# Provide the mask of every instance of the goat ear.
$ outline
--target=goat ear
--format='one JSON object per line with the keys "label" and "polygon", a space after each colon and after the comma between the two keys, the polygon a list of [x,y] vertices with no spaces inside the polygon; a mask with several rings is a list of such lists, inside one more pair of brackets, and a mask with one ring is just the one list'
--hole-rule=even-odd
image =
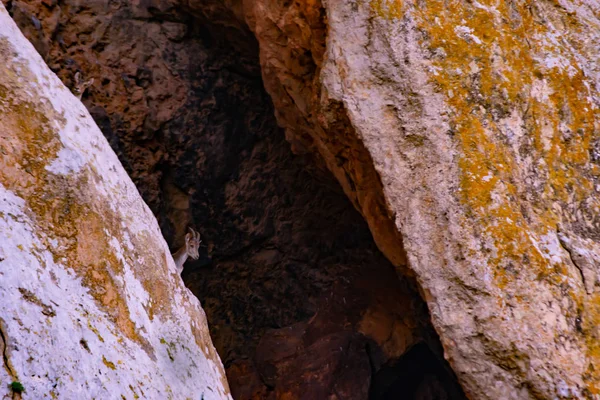
{"label": "goat ear", "polygon": [[191,239],[192,237],[190,233],[187,233],[185,236],[185,242],[188,243]]}

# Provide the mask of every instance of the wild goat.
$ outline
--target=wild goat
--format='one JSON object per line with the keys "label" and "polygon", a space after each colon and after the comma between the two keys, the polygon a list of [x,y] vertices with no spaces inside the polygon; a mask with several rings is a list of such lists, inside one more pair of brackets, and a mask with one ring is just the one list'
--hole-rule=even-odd
{"label": "wild goat", "polygon": [[173,256],[179,275],[183,270],[184,264],[189,256],[196,261],[199,257],[198,249],[201,242],[200,234],[189,227],[189,231],[185,236],[185,242],[183,246],[173,254]]}
{"label": "wild goat", "polygon": [[73,90],[73,91],[76,96],[80,101],[82,97],[87,88],[93,84],[94,83],[94,79],[93,78],[89,80],[85,81],[82,80],[80,72],[79,71],[74,75],[75,83]]}

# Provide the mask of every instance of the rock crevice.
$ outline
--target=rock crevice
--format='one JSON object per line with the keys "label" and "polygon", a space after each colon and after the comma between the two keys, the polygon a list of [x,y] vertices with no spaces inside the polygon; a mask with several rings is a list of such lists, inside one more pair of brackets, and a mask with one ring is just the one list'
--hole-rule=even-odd
{"label": "rock crevice", "polygon": [[[96,78],[82,98],[157,218],[165,237],[177,248],[189,224],[201,233],[205,247],[200,248],[200,260],[187,266],[182,276],[188,287],[198,296],[206,310],[214,343],[225,364],[234,396],[240,399],[273,395],[297,397],[310,390],[323,396],[355,392],[367,397],[371,375],[392,363],[417,342],[426,341],[434,348],[438,364],[444,362],[426,311],[411,282],[397,276],[392,265],[379,252],[365,223],[352,207],[363,208],[380,219],[374,225],[397,266],[405,265],[400,236],[388,219],[378,217],[386,208],[382,197],[369,195],[369,186],[382,187],[368,153],[352,133],[340,134],[336,155],[342,186],[350,193],[361,192],[348,202],[318,153],[311,153],[303,140],[292,140],[292,148],[306,153],[294,156],[274,118],[275,110],[263,89],[257,43],[243,22],[242,7],[192,3],[181,9],[167,4],[141,6],[115,2],[113,9],[94,4],[84,7],[70,1],[41,8],[24,1],[13,1],[10,12],[49,64],[65,82],[71,82],[76,71],[85,79]],[[317,40],[303,58],[307,64],[293,73],[302,78],[314,74],[325,45]],[[343,131],[350,127],[341,102],[331,102],[327,128]],[[283,337],[290,344],[304,343],[296,349],[285,347],[272,354],[269,349],[283,346],[276,341]],[[311,15],[315,26],[325,29],[322,12]],[[348,343],[348,354],[341,358],[336,342]],[[340,368],[323,369],[317,376],[308,372],[327,364]],[[366,187],[356,186],[357,176],[365,176]],[[288,327],[305,327],[288,336]],[[92,39],[79,31],[92,32]],[[365,379],[352,379],[355,372]],[[41,24],[31,24],[33,17]]]}
{"label": "rock crevice", "polygon": [[[600,130],[598,83],[599,16],[595,2],[590,0],[524,3],[455,1],[451,10],[445,1],[294,2],[261,0],[190,2],[158,0],[132,4],[122,1],[82,4],[69,0],[40,4],[17,0],[9,3],[12,15],[54,71],[67,83],[77,71],[97,79],[82,98],[158,220],[170,243],[179,244],[189,224],[206,240],[199,262],[189,264],[183,275],[186,285],[201,299],[211,323],[211,332],[238,397],[297,396],[303,393],[338,396],[358,390],[342,372],[346,366],[369,383],[373,374],[402,370],[400,357],[415,344],[426,341],[439,361],[442,355],[430,319],[441,340],[445,354],[469,396],[479,398],[591,398],[600,393],[597,296],[599,248],[597,143]],[[311,380],[310,370],[329,362],[333,367]],[[346,359],[337,352],[339,342],[349,350]],[[374,347],[366,354],[362,340]]]}
{"label": "rock crevice", "polygon": [[8,337],[5,333],[5,323],[0,317],[0,347],[3,359],[3,363],[7,373],[8,373],[13,380],[17,379],[17,375],[14,370],[9,359]]}

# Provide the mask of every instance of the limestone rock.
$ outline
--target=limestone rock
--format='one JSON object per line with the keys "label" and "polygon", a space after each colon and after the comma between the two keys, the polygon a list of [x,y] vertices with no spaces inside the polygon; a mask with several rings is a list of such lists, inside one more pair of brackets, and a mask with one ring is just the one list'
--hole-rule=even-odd
{"label": "limestone rock", "polygon": [[[188,8],[226,28],[191,23],[168,1],[128,2],[38,2],[10,1],[19,25],[65,82],[77,68],[98,78],[84,98],[131,173],[148,202],[162,219],[193,220],[204,228],[211,241],[202,265],[213,264],[207,271],[194,270],[191,283],[212,311],[220,349],[230,358],[249,357],[266,326],[288,326],[313,314],[319,292],[332,289],[331,282],[355,269],[381,264],[356,220],[335,199],[338,193],[320,190],[321,183],[303,173],[308,164],[290,156],[263,114],[271,109],[256,86],[252,43],[244,33],[239,19],[244,18],[259,40],[263,79],[275,105],[277,117],[295,151],[318,154],[367,221],[380,248],[395,265],[418,280],[449,359],[471,398],[591,398],[598,392],[597,307],[598,242],[596,176],[600,154],[598,142],[598,3],[594,1],[472,2],[373,0],[369,2],[226,0],[184,2]],[[375,310],[359,325],[378,338],[390,321]],[[258,381],[245,390],[250,397],[264,389]],[[238,368],[240,376],[256,376],[247,364]],[[229,35],[233,48],[217,39]]]}
{"label": "limestone rock", "polygon": [[0,5],[0,145],[0,347],[3,356],[0,371],[0,398],[12,397],[8,382],[19,381],[25,388],[23,399],[59,398],[63,399],[122,398],[224,399],[231,398],[221,362],[212,345],[203,311],[198,301],[183,285],[155,219],[85,108],[47,67],[32,45],[24,38],[4,8]]}
{"label": "limestone rock", "polygon": [[[189,223],[201,232],[205,247],[200,247],[200,260],[188,263],[183,274],[184,282],[201,301],[209,320],[213,342],[226,367],[232,393],[236,399],[262,398],[277,393],[299,393],[292,386],[311,387],[326,381],[328,375],[336,377],[339,387],[362,386],[357,396],[366,392],[368,381],[359,382],[352,376],[362,374],[366,363],[335,363],[348,373],[330,367],[319,381],[295,372],[315,367],[315,352],[295,352],[294,366],[277,376],[276,387],[266,387],[256,369],[257,344],[272,345],[263,335],[273,328],[285,328],[312,319],[305,336],[310,343],[324,343],[333,335],[365,336],[369,341],[372,374],[392,363],[417,342],[434,336],[424,304],[405,279],[398,279],[393,268],[375,246],[367,226],[325,168],[315,168],[311,155],[295,158],[275,120],[272,105],[261,81],[257,46],[251,32],[233,17],[218,0],[189,3],[190,9],[169,9],[165,3],[116,1],[111,3],[70,0],[47,6],[26,0],[7,1],[11,15],[64,83],[71,85],[75,71],[95,81],[82,98],[156,217],[166,239],[176,247]],[[356,349],[356,360],[363,360],[364,349]],[[164,113],[158,124],[154,124],[158,110]],[[242,9],[230,3],[235,15]],[[32,17],[40,21],[39,27],[32,23]]]}
{"label": "limestone rock", "polygon": [[600,225],[600,5],[596,0],[516,2],[488,1],[425,1],[375,0],[360,2],[337,0],[300,2],[244,0],[245,18],[259,41],[264,82],[275,103],[277,119],[297,151],[317,152],[366,219],[380,248],[397,267],[407,265],[418,281],[449,360],[470,399],[593,398],[600,396],[600,300],[598,288]]}

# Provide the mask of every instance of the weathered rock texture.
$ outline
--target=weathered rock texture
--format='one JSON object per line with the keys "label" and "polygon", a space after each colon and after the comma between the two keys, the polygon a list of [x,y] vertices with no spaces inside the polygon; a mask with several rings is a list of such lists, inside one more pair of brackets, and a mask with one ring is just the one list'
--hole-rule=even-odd
{"label": "weathered rock texture", "polygon": [[24,399],[58,398],[62,399],[121,398],[225,399],[230,397],[222,364],[211,342],[204,313],[198,301],[183,285],[155,219],[86,109],[48,68],[11,19],[4,7],[0,5],[0,138],[0,350],[3,356],[0,371],[0,398],[15,398],[7,384],[18,380],[25,388]]}
{"label": "weathered rock texture", "polygon": [[258,38],[265,86],[273,98],[279,122],[296,148],[318,153],[365,217],[381,250],[399,267],[405,251],[410,269],[416,276],[451,364],[470,398],[509,399],[546,398],[600,398],[600,258],[600,181],[600,4],[596,1],[405,1],[395,0],[300,2],[246,0],[243,8],[246,19]]}
{"label": "weathered rock texture", "polygon": [[[295,151],[317,154],[366,220],[380,249],[399,270],[416,276],[451,364],[471,398],[594,398],[600,395],[598,273],[599,247],[597,178],[599,171],[599,3],[592,1],[503,2],[499,1],[307,1],[181,2],[159,1],[136,2],[16,1],[11,2],[13,16],[51,66],[68,82],[77,69],[97,81],[83,98],[160,221],[165,235],[178,241],[187,223],[195,223],[208,244],[203,259],[184,274],[189,284],[207,307],[217,345],[244,396],[291,395],[320,392],[323,387],[349,388],[340,367],[317,378],[310,389],[290,383],[311,375],[311,353],[334,365],[352,365],[354,376],[365,376],[362,341],[386,335],[365,332],[360,322],[374,303],[387,318],[374,326],[407,326],[382,360],[393,359],[427,331],[419,307],[376,300],[377,285],[362,293],[335,285],[340,276],[360,277],[366,269],[383,280],[389,267],[368,241],[368,233],[339,197],[326,178],[310,169],[311,161],[292,157],[269,118],[270,104],[260,89],[254,41],[245,30],[244,19],[257,37],[264,83],[275,104],[275,113]],[[337,293],[334,305],[350,291],[361,307],[329,308],[328,292]],[[339,342],[354,350],[348,358],[329,351]],[[398,297],[411,297],[411,291],[398,289]],[[287,345],[268,351],[280,338]]]}
{"label": "weathered rock texture", "polygon": [[[12,16],[55,72],[68,84],[77,70],[95,81],[82,98],[158,219],[166,238],[178,245],[188,223],[202,234],[201,260],[187,265],[182,277],[200,299],[208,317],[214,343],[226,367],[233,395],[237,399],[276,397],[298,398],[310,394],[327,397],[351,394],[357,399],[365,399],[370,387],[376,386],[382,395],[396,382],[397,392],[409,398],[409,390],[399,383],[391,365],[412,345],[424,340],[441,359],[440,345],[432,331],[426,309],[410,283],[397,278],[393,267],[375,246],[368,228],[327,171],[317,169],[310,157],[295,157],[276,122],[272,105],[261,80],[257,43],[243,21],[240,5],[229,8],[218,2],[194,2],[184,5],[161,1],[74,1],[47,2],[14,0],[9,3]],[[446,394],[460,399],[460,390],[439,359],[431,361]],[[411,385],[430,380],[421,372],[411,375]],[[370,386],[372,375],[382,373],[385,378]],[[392,242],[399,234],[387,224]],[[374,185],[379,185],[371,167]]]}

